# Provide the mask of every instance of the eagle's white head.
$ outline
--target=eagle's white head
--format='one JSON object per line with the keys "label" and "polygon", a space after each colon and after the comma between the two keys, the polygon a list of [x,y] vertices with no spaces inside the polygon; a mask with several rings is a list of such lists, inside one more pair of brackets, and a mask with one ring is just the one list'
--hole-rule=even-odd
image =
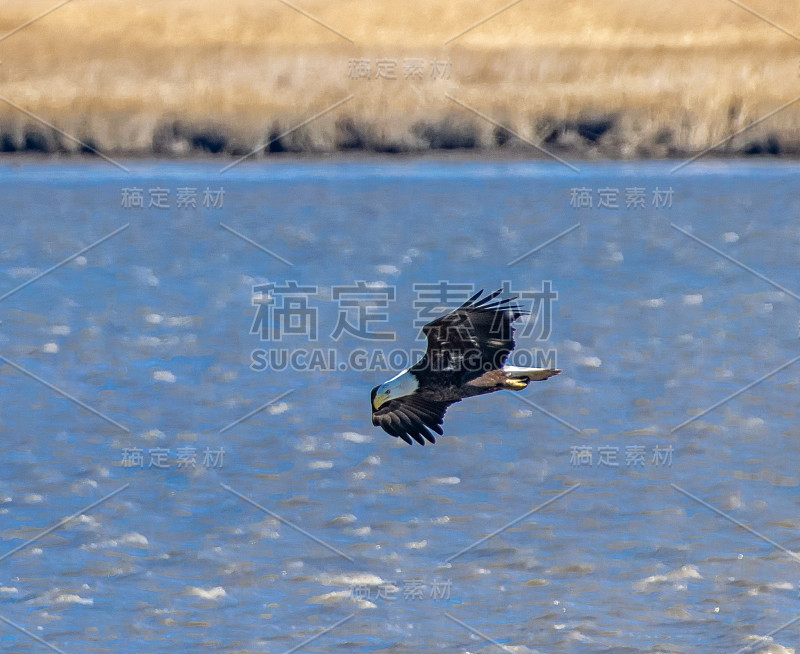
{"label": "eagle's white head", "polygon": [[419,383],[415,375],[414,375],[406,369],[391,379],[372,389],[371,398],[373,411],[377,410],[388,401],[412,394],[418,389]]}

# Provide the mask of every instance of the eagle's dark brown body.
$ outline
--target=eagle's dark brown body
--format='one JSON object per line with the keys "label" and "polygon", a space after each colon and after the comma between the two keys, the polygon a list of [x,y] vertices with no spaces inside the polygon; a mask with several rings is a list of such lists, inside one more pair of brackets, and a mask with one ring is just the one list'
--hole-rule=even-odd
{"label": "eagle's dark brown body", "polygon": [[562,371],[554,369],[522,368],[504,365],[514,346],[512,323],[524,313],[510,298],[491,302],[503,291],[499,290],[481,299],[479,292],[453,312],[426,325],[423,330],[428,339],[428,351],[418,363],[372,391],[372,421],[389,433],[411,444],[412,438],[421,444],[436,441],[431,431],[441,434],[443,418],[448,406],[466,398],[502,390],[523,390],[531,380],[544,380]]}

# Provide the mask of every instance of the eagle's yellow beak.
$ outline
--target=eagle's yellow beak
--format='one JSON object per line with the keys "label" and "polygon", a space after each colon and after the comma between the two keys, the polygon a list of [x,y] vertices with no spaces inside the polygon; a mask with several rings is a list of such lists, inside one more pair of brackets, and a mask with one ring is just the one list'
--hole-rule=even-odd
{"label": "eagle's yellow beak", "polygon": [[391,400],[395,400],[404,396],[413,394],[418,389],[419,385],[417,378],[406,369],[391,379],[372,389],[371,396],[373,411],[377,410],[384,404]]}
{"label": "eagle's yellow beak", "polygon": [[390,389],[386,389],[381,392],[376,392],[373,397],[372,402],[373,410],[377,410],[385,403],[390,399]]}

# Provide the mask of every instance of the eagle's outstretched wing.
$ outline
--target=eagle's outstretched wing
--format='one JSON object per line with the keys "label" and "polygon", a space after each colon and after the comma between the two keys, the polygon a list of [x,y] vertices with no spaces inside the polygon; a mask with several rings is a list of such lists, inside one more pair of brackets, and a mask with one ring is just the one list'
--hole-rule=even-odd
{"label": "eagle's outstretched wing", "polygon": [[431,444],[436,442],[431,430],[442,436],[442,424],[445,412],[451,403],[427,400],[416,393],[391,400],[382,405],[378,410],[373,412],[372,419],[374,425],[382,427],[388,434],[402,438],[407,444],[412,444],[412,438],[424,446],[426,438]]}
{"label": "eagle's outstretched wing", "polygon": [[470,370],[481,373],[502,367],[514,346],[512,323],[525,314],[521,307],[514,302],[515,297],[493,301],[502,293],[500,289],[480,299],[482,289],[453,312],[429,323],[422,329],[428,340],[428,349],[422,360],[414,366],[414,370],[444,371],[457,369]]}

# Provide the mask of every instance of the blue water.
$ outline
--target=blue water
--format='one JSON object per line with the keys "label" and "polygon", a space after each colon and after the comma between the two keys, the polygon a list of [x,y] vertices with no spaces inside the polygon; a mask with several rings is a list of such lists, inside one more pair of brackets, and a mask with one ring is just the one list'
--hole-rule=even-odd
{"label": "blue water", "polygon": [[[5,651],[47,651],[34,636],[65,652],[283,652],[302,645],[301,652],[499,652],[490,639],[517,652],[734,652],[784,625],[800,614],[799,360],[740,393],[800,354],[800,165],[700,161],[671,175],[672,163],[579,164],[579,174],[553,163],[387,162],[244,163],[223,174],[211,163],[127,163],[129,174],[105,163],[0,164],[2,203],[1,296],[118,229],[127,228],[0,301],[0,424],[3,440],[0,494],[0,641]],[[433,447],[407,446],[370,425],[369,390],[395,373],[389,370],[255,370],[252,352],[277,348],[333,351],[339,363],[357,349],[418,349],[414,285],[442,280],[487,289],[537,290],[548,279],[557,293],[548,341],[517,343],[554,352],[562,374],[516,395],[502,392],[452,406],[442,436]],[[304,298],[316,314],[317,340],[302,332],[275,343],[254,333],[254,285],[293,281],[316,288]],[[333,289],[362,281],[377,294],[394,289],[383,323],[398,339],[389,345],[333,333],[340,314]],[[799,622],[774,633],[773,652],[798,644]],[[143,189],[144,208],[124,208],[125,189]],[[169,189],[168,209],[147,206],[154,188]],[[618,189],[617,208],[597,207],[601,189]],[[179,189],[196,188],[196,206],[176,206]],[[221,207],[203,206],[205,188],[224,191]],[[626,207],[626,189],[644,189],[645,205]],[[593,207],[570,206],[577,188],[588,189]],[[671,190],[671,206],[652,206],[654,189]]]}

